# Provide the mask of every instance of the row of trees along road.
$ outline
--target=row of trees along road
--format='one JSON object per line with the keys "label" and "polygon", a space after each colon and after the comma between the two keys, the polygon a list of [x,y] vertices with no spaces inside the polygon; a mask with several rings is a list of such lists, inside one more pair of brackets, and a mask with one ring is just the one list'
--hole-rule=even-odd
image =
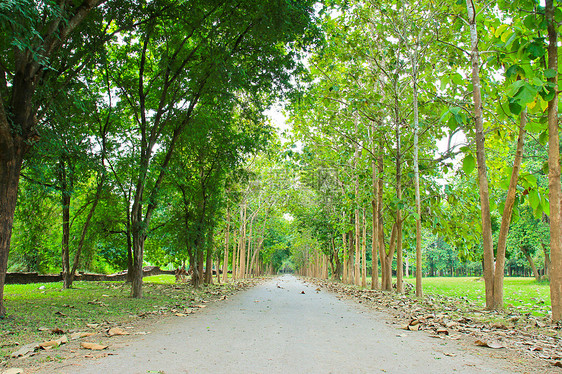
{"label": "row of trees along road", "polygon": [[[56,210],[61,209],[62,272],[65,287],[71,287],[75,272],[80,268],[82,254],[105,251],[108,257],[127,258],[133,297],[142,297],[142,269],[147,238],[155,231],[169,224],[168,213],[177,223],[169,239],[183,244],[193,264],[195,284],[200,283],[204,250],[211,248],[218,219],[227,206],[227,193],[244,177],[240,171],[243,160],[265,147],[272,133],[261,113],[289,84],[289,77],[298,67],[296,53],[315,39],[312,1],[187,1],[87,0],[75,1],[7,0],[0,4],[0,312],[4,317],[3,292],[20,180],[22,185],[14,236],[17,245],[32,245],[22,252],[26,258],[39,260],[41,246],[47,251],[55,247],[45,237],[48,232],[34,231],[46,225],[35,217],[58,217]],[[126,256],[115,256],[116,244],[126,249]]]}
{"label": "row of trees along road", "polygon": [[[425,237],[438,236],[455,249],[462,260],[482,261],[488,310],[503,308],[503,281],[506,257],[514,258],[517,251],[532,261],[530,254],[542,249],[550,282],[553,320],[562,320],[562,255],[560,231],[560,180],[558,122],[558,35],[562,12],[551,0],[542,5],[537,1],[415,1],[335,1],[330,11],[322,13],[321,22],[325,43],[308,58],[309,73],[300,76],[303,91],[292,99],[290,110],[295,138],[304,143],[299,160],[303,168],[302,179],[311,191],[318,215],[301,220],[331,261],[332,273],[347,282],[365,286],[366,265],[372,270],[372,287],[390,291],[394,260],[399,293],[403,290],[404,249],[415,248],[409,258],[416,257],[416,269],[422,269],[422,245]],[[421,271],[416,271],[416,294],[421,297]],[[379,263],[383,284],[378,284]],[[367,242],[371,253],[365,257]],[[532,231],[544,234],[533,237]]]}
{"label": "row of trees along road", "polygon": [[[0,3],[0,97],[0,304],[7,268],[46,271],[62,268],[65,287],[70,287],[77,270],[128,269],[134,297],[142,297],[142,267],[145,260],[154,265],[189,264],[194,285],[212,281],[212,268],[223,269],[222,282],[230,270],[234,278],[294,269],[305,275],[335,278],[361,286],[391,290],[394,272],[397,292],[404,292],[405,259],[415,259],[416,295],[422,296],[421,271],[442,262],[466,261],[481,263],[486,287],[486,308],[499,310],[503,305],[503,280],[506,262],[511,270],[516,259],[525,259],[532,269],[539,254],[551,287],[552,319],[562,320],[562,272],[557,78],[559,73],[557,39],[562,11],[550,0],[543,6],[535,0],[509,1],[334,1],[314,7],[312,1],[87,0],[54,2],[26,0]],[[284,136],[303,146],[297,151],[281,144],[264,120],[263,110],[280,97],[286,97],[293,132]],[[14,250],[9,259],[10,240]]]}

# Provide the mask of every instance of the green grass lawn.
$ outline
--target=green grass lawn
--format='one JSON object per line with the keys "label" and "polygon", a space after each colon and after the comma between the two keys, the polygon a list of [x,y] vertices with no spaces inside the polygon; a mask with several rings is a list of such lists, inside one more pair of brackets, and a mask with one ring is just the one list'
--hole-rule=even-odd
{"label": "green grass lawn", "polygon": [[5,285],[4,296],[8,314],[6,318],[0,322],[0,359],[15,350],[15,342],[23,344],[48,340],[54,337],[48,332],[39,330],[42,326],[51,329],[57,328],[66,332],[87,330],[87,324],[95,324],[114,325],[126,322],[144,313],[157,313],[175,308],[179,310],[199,303],[221,292],[228,292],[233,285],[212,285],[195,290],[188,284],[175,284],[175,277],[170,274],[144,278],[143,299],[134,299],[130,297],[130,286],[120,282],[75,282],[72,289],[62,290],[62,282],[19,285]]}
{"label": "green grass lawn", "polygon": [[[504,280],[504,304],[507,310],[512,308],[524,313],[531,313],[535,315],[546,315],[550,309],[550,297],[549,284],[546,282],[537,282],[534,278],[512,277],[506,277]],[[482,278],[472,277],[432,277],[428,278],[423,278],[422,282],[424,293],[428,295],[439,296],[439,295],[460,298],[464,298],[475,304],[479,307],[483,308],[485,304],[484,282]],[[405,281],[415,286],[415,279],[409,278]]]}

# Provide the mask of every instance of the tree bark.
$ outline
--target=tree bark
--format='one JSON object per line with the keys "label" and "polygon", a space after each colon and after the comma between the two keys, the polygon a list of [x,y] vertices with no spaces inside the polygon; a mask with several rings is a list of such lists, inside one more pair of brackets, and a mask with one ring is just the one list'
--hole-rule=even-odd
{"label": "tree bark", "polygon": [[371,289],[379,289],[378,272],[378,254],[377,256],[378,248],[378,233],[377,214],[378,210],[377,199],[377,179],[376,160],[374,156],[376,151],[375,132],[375,126],[373,121],[372,132],[372,148],[373,156],[371,165],[372,169],[372,188],[374,196],[371,202],[372,208],[372,268],[371,277],[372,275]]}
{"label": "tree bark", "polygon": [[481,94],[479,71],[480,55],[479,56],[477,29],[476,24],[476,10],[473,0],[466,0],[468,15],[468,21],[470,29],[472,75],[473,93],[475,125],[475,135],[479,190],[481,210],[481,218],[483,241],[483,259],[486,302],[486,308],[491,310],[494,306],[494,256],[491,223],[491,217],[489,201],[489,192],[485,148],[485,141],[483,123],[483,106]]}
{"label": "tree bark", "polygon": [[342,282],[344,283],[348,283],[348,260],[349,262],[348,255],[348,249],[346,239],[346,232],[342,233],[342,240],[344,252],[343,253],[343,275]]}
{"label": "tree bark", "polygon": [[362,243],[361,253],[362,259],[362,264],[361,274],[362,276],[361,285],[364,289],[366,286],[366,275],[367,271],[366,262],[366,243],[367,239],[366,228],[366,218],[365,209],[363,209],[362,216],[362,228],[363,226]]}
{"label": "tree bark", "polygon": [[527,248],[523,247],[520,247],[521,251],[524,255],[528,262],[532,270],[534,276],[537,281],[541,280],[540,279],[540,276],[534,261],[528,251]]}
{"label": "tree bark", "polygon": [[417,217],[415,217],[416,249],[416,297],[420,298],[423,296],[422,279],[422,265],[421,236],[421,209],[420,186],[419,163],[419,113],[418,104],[417,81],[417,58],[414,62],[413,85],[413,103],[414,121],[413,160],[414,176],[415,198],[416,211]]}
{"label": "tree bark", "polygon": [[526,118],[527,112],[525,108],[520,115],[518,140],[517,142],[516,151],[513,163],[513,169],[503,211],[500,229],[498,237],[496,263],[494,273],[494,285],[493,302],[492,309],[503,309],[503,287],[505,267],[506,243],[516,195],[518,177],[521,166],[524,145]]}
{"label": "tree bark", "polygon": [[59,163],[59,175],[61,191],[62,215],[62,248],[61,252],[62,262],[62,270],[63,288],[67,289],[71,287],[71,279],[69,258],[70,244],[69,245],[70,237],[70,217],[71,187],[71,183],[67,174],[67,163],[61,159]]}
{"label": "tree bark", "polygon": [[[550,276],[550,290],[553,321],[562,321],[562,267],[561,204],[560,158],[558,124],[558,73],[547,80],[554,85],[555,96],[552,100],[548,102],[548,113],[549,145],[548,155],[549,175],[549,194],[551,250],[550,255],[551,259]],[[548,49],[548,68],[558,72],[558,56],[557,25],[555,21],[553,0],[546,0],[545,5],[545,14],[546,18],[549,44]]]}
{"label": "tree bark", "polygon": [[[397,293],[403,293],[403,275],[402,230],[402,214],[400,206],[396,211],[397,237],[396,248],[397,262],[397,266],[396,270],[397,274]],[[396,97],[395,101],[396,119],[395,117],[396,125],[396,140],[397,144],[396,159],[396,196],[398,201],[400,202],[402,197],[401,174],[401,145],[400,122],[398,116],[398,98]]]}
{"label": "tree bark", "polygon": [[223,265],[223,269],[222,280],[225,284],[228,280],[228,267],[229,247],[230,225],[230,212],[228,207],[227,205],[226,220],[225,242],[224,254]]}
{"label": "tree bark", "polygon": [[13,139],[10,130],[10,126],[4,112],[2,100],[0,100],[0,151],[0,179],[3,183],[0,183],[0,320],[6,315],[6,309],[4,305],[4,290],[5,278],[7,271],[7,266],[13,223],[14,214],[16,205],[19,179],[23,158],[24,151],[22,142],[17,138]]}
{"label": "tree bark", "polygon": [[[213,253],[213,229],[209,230],[208,236],[205,245],[206,252],[205,275],[204,280],[205,284],[212,284],[212,267],[213,263],[212,259]],[[218,268],[217,271],[218,273]]]}

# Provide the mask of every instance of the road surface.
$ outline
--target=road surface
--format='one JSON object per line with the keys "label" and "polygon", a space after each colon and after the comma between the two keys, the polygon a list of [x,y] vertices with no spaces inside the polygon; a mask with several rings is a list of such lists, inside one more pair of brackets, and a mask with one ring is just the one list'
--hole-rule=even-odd
{"label": "road surface", "polygon": [[350,301],[341,300],[327,291],[317,291],[315,286],[306,284],[292,275],[284,275],[233,296],[224,302],[211,304],[194,315],[168,318],[153,325],[149,334],[128,339],[126,346],[109,348],[110,357],[63,361],[56,367],[49,367],[45,373],[83,373],[87,374],[138,373],[331,373],[512,373],[508,361],[489,357],[484,349],[465,349],[455,341],[432,338],[424,332],[408,332],[400,329],[379,312],[375,312]]}

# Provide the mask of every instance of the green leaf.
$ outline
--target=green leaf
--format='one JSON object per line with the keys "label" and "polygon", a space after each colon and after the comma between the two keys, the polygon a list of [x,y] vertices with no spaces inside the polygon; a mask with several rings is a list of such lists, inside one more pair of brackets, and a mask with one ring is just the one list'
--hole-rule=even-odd
{"label": "green leaf", "polygon": [[513,97],[518,93],[521,88],[526,82],[523,80],[517,80],[508,87],[506,92],[509,97]]}
{"label": "green leaf", "polygon": [[544,124],[534,121],[530,121],[526,123],[525,130],[531,133],[541,133],[545,128]]}
{"label": "green leaf", "polygon": [[476,162],[475,158],[471,155],[469,154],[468,156],[467,154],[463,160],[463,165],[462,167],[464,172],[468,175],[474,170],[476,166]]}
{"label": "green leaf", "polygon": [[528,193],[529,202],[533,210],[536,210],[540,204],[540,197],[537,191],[538,190],[533,189]]}
{"label": "green leaf", "polygon": [[507,69],[505,75],[508,79],[512,77],[522,73],[522,69],[519,66],[519,65],[514,64]]}
{"label": "green leaf", "polygon": [[548,141],[548,133],[546,130],[542,132],[539,137],[539,143],[542,145],[546,145]]}
{"label": "green leaf", "polygon": [[546,69],[544,72],[544,76],[547,78],[553,78],[557,76],[557,71],[553,69]]}
{"label": "green leaf", "polygon": [[518,115],[520,114],[522,110],[522,106],[516,101],[512,99],[509,99],[509,103],[508,104],[510,112],[514,115]]}

